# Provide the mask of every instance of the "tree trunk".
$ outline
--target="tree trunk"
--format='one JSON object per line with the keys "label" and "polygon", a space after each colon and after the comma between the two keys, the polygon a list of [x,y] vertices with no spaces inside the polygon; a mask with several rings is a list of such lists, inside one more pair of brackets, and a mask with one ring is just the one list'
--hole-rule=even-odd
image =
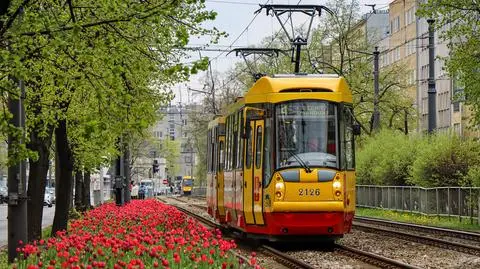
{"label": "tree trunk", "polygon": [[[90,200],[91,200],[90,195],[90,185],[91,181],[90,176],[90,172],[88,171],[84,171],[83,190],[82,205],[83,203],[84,209],[85,210],[86,210],[90,209],[91,205]],[[101,184],[103,184],[103,177],[101,180]]]}
{"label": "tree trunk", "polygon": [[67,131],[67,125],[66,118],[58,121],[58,126],[55,131],[56,143],[56,149],[58,153],[59,173],[60,179],[59,177],[57,188],[58,192],[54,220],[52,230],[52,234],[55,235],[57,231],[67,230],[67,226],[69,209],[72,199],[72,194],[73,178],[72,174],[73,170],[73,155],[68,142]]}
{"label": "tree trunk", "polygon": [[82,198],[83,196],[83,175],[82,171],[78,168],[76,169],[78,169],[75,174],[75,190],[74,201],[75,209],[78,210],[83,211],[82,208],[84,207]]}
{"label": "tree trunk", "polygon": [[36,129],[32,129],[30,136],[30,140],[26,147],[29,149],[38,153],[38,160],[29,159],[29,169],[28,188],[27,193],[29,198],[27,202],[27,208],[28,220],[27,224],[28,234],[28,241],[30,242],[40,239],[42,230],[43,206],[47,177],[49,166],[50,150],[49,150],[52,140],[51,135],[52,137],[53,128],[49,127],[47,131],[48,135],[43,138],[39,137]]}

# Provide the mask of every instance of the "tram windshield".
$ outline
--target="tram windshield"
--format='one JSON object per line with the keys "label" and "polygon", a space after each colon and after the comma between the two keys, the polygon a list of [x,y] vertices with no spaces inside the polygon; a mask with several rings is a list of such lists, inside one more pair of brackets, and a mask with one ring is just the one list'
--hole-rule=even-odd
{"label": "tram windshield", "polygon": [[337,113],[337,104],[324,101],[303,101],[295,101],[278,104],[276,108],[277,152],[277,168],[294,167],[303,167],[307,170],[312,167],[327,167],[338,168]]}

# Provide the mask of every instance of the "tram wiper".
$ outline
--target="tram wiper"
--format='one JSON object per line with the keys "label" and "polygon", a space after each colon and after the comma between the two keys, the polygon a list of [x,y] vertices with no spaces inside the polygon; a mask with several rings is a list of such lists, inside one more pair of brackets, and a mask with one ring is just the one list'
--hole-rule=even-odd
{"label": "tram wiper", "polygon": [[308,165],[292,150],[288,149],[284,149],[291,155],[291,157],[295,158],[295,159],[304,169],[306,173],[311,173],[312,171]]}

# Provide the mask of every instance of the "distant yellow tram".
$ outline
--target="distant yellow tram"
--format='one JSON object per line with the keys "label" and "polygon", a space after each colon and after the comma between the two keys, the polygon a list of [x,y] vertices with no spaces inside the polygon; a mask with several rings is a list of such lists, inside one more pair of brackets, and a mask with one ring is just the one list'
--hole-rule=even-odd
{"label": "distant yellow tram", "polygon": [[209,123],[207,152],[208,156],[207,201],[209,214],[225,225],[243,232],[246,236],[266,238],[270,240],[296,238],[325,238],[331,241],[350,231],[355,208],[355,184],[354,135],[360,132],[357,124],[355,126],[352,111],[352,95],[344,78],[333,75],[273,75],[260,78],[246,94],[229,108],[226,114]]}

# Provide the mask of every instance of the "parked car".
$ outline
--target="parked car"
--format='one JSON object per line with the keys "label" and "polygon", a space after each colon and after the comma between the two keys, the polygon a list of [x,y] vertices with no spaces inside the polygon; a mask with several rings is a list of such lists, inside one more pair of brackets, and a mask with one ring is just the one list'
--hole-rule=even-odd
{"label": "parked car", "polygon": [[53,205],[53,198],[51,194],[46,192],[44,198],[44,206],[52,207]]}
{"label": "parked car", "polygon": [[53,203],[54,205],[56,201],[55,188],[47,187],[45,191],[46,195],[47,193],[50,194],[51,198],[52,205]]}
{"label": "parked car", "polygon": [[3,202],[7,203],[8,201],[8,191],[6,187],[2,186],[0,186],[0,204],[5,203]]}

